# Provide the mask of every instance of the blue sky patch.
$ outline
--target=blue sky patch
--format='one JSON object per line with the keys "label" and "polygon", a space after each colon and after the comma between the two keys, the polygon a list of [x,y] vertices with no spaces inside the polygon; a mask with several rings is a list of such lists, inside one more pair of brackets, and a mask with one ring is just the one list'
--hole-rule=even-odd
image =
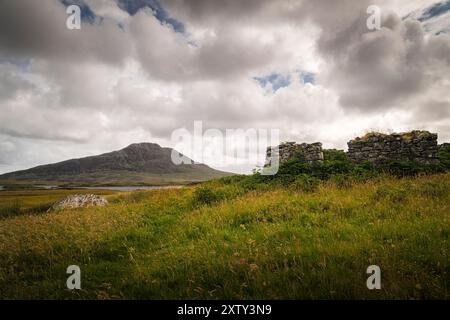
{"label": "blue sky patch", "polygon": [[305,84],[309,83],[314,85],[315,83],[315,74],[310,72],[300,72],[300,80]]}
{"label": "blue sky patch", "polygon": [[157,0],[117,0],[117,4],[119,8],[125,11],[132,16],[136,14],[140,10],[147,7],[153,10],[155,14],[155,16],[161,23],[165,23],[171,25],[175,31],[181,33],[185,34],[185,27],[183,23],[173,18],[171,18],[169,14],[162,6]]}
{"label": "blue sky patch", "polygon": [[0,58],[0,64],[11,64],[17,66],[21,71],[26,72],[28,69],[31,63],[30,59],[26,58],[12,59],[4,59]]}
{"label": "blue sky patch", "polygon": [[[157,0],[115,0],[119,8],[124,11],[133,16],[140,10],[144,8],[149,8],[153,11],[156,18],[162,23],[172,26],[175,31],[180,33],[185,34],[185,27],[183,23],[173,18],[171,18],[169,14],[162,6]],[[82,21],[92,24],[103,21],[103,17],[96,15],[94,11],[82,0],[60,0],[61,3],[67,7],[71,5],[79,5],[81,12],[81,17]],[[119,28],[123,30],[123,26],[119,24]]]}
{"label": "blue sky patch", "polygon": [[450,0],[446,1],[445,1],[438,3],[437,3],[428,8],[424,13],[418,20],[422,22],[445,13],[450,10]]}
{"label": "blue sky patch", "polygon": [[262,77],[256,77],[252,78],[254,79],[262,86],[260,87],[265,87],[269,84],[272,88],[274,92],[281,88],[286,87],[291,83],[289,75],[285,76],[281,74],[277,73],[272,73],[272,74]]}
{"label": "blue sky patch", "polygon": [[76,5],[80,7],[81,17],[82,22],[86,22],[92,24],[99,20],[101,21],[103,17],[98,17],[83,0],[60,0],[62,4],[66,6],[67,7],[71,5]]}

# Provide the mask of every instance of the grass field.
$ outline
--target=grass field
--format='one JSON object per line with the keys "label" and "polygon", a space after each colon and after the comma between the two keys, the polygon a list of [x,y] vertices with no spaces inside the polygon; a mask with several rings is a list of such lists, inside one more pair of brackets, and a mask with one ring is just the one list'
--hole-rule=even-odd
{"label": "grass field", "polygon": [[[7,213],[0,217],[0,299],[42,298],[145,299],[187,298],[198,299],[449,299],[450,277],[449,249],[450,221],[450,173],[400,179],[383,176],[364,182],[322,182],[315,190],[278,186],[247,188],[225,179],[185,188],[117,193],[102,191],[110,201],[110,206],[67,210],[49,213],[37,210],[31,212],[26,209],[44,206],[73,191],[40,191],[0,192],[0,208],[19,207],[14,211],[3,209]],[[81,290],[66,290],[66,267],[75,264],[81,267]],[[382,273],[381,290],[368,290],[366,285],[368,265],[379,265]]]}
{"label": "grass field", "polygon": [[117,191],[105,190],[92,190],[62,189],[49,190],[41,189],[21,189],[23,190],[0,191],[0,219],[15,216],[26,214],[40,214],[47,211],[53,203],[72,194],[88,193],[92,193],[105,196],[107,196],[119,193]]}

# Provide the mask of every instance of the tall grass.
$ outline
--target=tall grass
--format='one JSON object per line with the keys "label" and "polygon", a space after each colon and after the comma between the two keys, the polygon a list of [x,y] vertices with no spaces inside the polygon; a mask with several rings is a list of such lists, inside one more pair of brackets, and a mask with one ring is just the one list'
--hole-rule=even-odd
{"label": "tall grass", "polygon": [[[21,215],[0,220],[0,298],[84,298],[105,299],[126,298],[149,299],[183,298],[196,299],[336,299],[449,299],[450,173],[436,175],[401,179],[383,176],[371,180],[343,182],[341,176],[324,182],[297,180],[298,188],[278,183],[266,184],[241,177],[231,177],[183,189],[142,191],[110,196],[111,204],[106,207],[67,210],[43,215]],[[78,264],[82,271],[82,290],[68,291],[65,287],[67,265]],[[366,286],[366,268],[373,264],[379,265],[382,272],[382,290],[368,290]],[[26,203],[26,195],[16,198]]]}
{"label": "tall grass", "polygon": [[2,218],[6,218],[18,215],[21,213],[21,204],[19,200],[15,199],[10,202],[4,203],[0,205],[0,219]]}

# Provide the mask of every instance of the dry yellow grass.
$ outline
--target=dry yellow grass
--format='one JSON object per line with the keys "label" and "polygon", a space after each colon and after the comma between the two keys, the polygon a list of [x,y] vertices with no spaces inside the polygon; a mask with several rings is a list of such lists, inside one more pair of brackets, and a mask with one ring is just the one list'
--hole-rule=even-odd
{"label": "dry yellow grass", "polygon": [[[106,207],[68,210],[38,215],[24,215],[0,220],[0,295],[4,298],[223,298],[341,298],[345,299],[360,298],[370,299],[449,298],[450,173],[416,178],[398,179],[386,177],[345,187],[330,182],[324,183],[314,192],[305,193],[282,187],[242,192],[233,184],[225,185],[215,182],[209,185],[213,190],[220,189],[227,197],[209,205],[202,205],[193,195],[194,188],[132,192],[110,196],[111,204]],[[71,264],[79,264],[82,270],[82,291],[65,290],[65,268]],[[382,290],[369,291],[365,284],[367,278],[366,269],[369,264],[379,264],[383,272]]]}

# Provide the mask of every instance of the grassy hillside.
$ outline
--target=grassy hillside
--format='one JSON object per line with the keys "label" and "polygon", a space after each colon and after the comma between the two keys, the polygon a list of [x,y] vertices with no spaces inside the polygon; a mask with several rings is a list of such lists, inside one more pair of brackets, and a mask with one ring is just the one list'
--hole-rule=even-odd
{"label": "grassy hillside", "polygon": [[[450,221],[450,173],[442,173],[416,178],[400,178],[381,175],[367,179],[334,176],[324,182],[301,175],[287,183],[275,180],[269,183],[261,183],[254,177],[229,177],[195,186],[180,189],[141,191],[108,195],[111,204],[107,207],[77,209],[31,215],[19,210],[15,216],[0,218],[0,298],[89,298],[100,299],[143,298],[147,299],[170,298],[234,299],[267,298],[351,298],[377,299],[388,298],[449,299],[450,277],[449,249]],[[82,274],[81,290],[68,291],[65,287],[67,265],[80,265]],[[382,290],[368,290],[366,286],[366,268],[371,264],[379,265],[382,272]],[[0,197],[1,205],[14,201],[28,202],[27,193]],[[52,195],[44,196],[37,202],[47,203]]]}

